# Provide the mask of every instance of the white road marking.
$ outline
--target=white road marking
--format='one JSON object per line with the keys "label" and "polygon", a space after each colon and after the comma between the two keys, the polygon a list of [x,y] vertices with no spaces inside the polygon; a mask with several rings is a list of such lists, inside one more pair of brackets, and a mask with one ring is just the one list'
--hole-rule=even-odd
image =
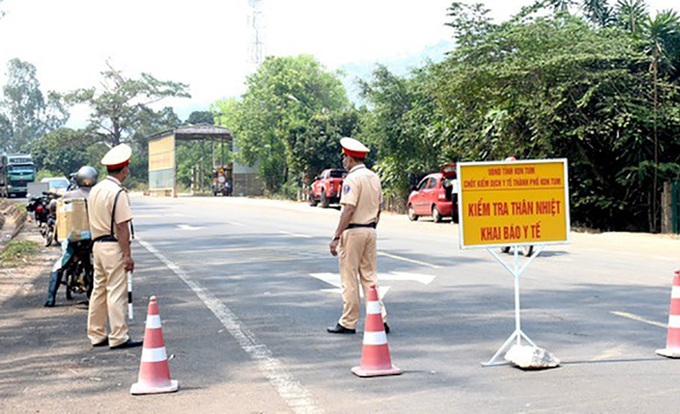
{"label": "white road marking", "polygon": [[237,226],[245,226],[245,224],[237,222],[232,222],[230,221],[225,223]]}
{"label": "white road marking", "polygon": [[441,268],[441,266],[435,265],[429,263],[416,260],[394,255],[379,251],[377,254],[380,256],[390,257],[391,258],[404,261],[429,267],[434,268]]}
{"label": "white road marking", "polygon": [[663,328],[667,328],[667,325],[662,323],[657,322],[648,320],[642,317],[632,314],[624,312],[616,311],[611,311],[612,314],[633,320],[645,323]]}
{"label": "white road marking", "polygon": [[397,272],[393,271],[386,274],[378,274],[378,280],[385,280],[408,281],[416,281],[422,284],[427,285],[431,283],[437,276],[411,273],[401,272]]}
{"label": "white road marking", "polygon": [[[310,277],[311,276],[320,280],[335,287],[335,289],[322,289],[323,292],[327,292],[337,294],[342,294],[342,284],[340,280],[340,275],[333,273],[310,273]],[[383,299],[391,288],[390,286],[380,285],[378,291],[379,299]],[[360,296],[363,297],[363,293],[360,288]],[[382,276],[378,275],[378,279],[380,280]]]}
{"label": "white road marking", "polygon": [[183,230],[190,230],[192,231],[204,228],[205,227],[197,227],[189,225],[183,224],[181,224],[176,226]]}
{"label": "white road marking", "polygon": [[197,282],[192,280],[191,276],[153,247],[150,243],[137,239],[139,243],[175,273],[198,297],[213,313],[246,353],[255,361],[266,378],[281,397],[291,408],[296,413],[304,414],[313,413],[321,413],[325,411],[317,406],[310,392],[305,388],[289,373],[281,362],[273,356],[271,350],[255,336],[235,314],[215,296]]}
{"label": "white road marking", "polygon": [[308,235],[302,234],[294,233],[286,231],[278,231],[282,234],[288,235],[293,237],[304,238],[311,238],[313,237]]}

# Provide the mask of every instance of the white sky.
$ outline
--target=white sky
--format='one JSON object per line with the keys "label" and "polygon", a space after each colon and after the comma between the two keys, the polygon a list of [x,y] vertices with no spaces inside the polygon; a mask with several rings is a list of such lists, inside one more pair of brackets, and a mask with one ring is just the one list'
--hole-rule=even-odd
{"label": "white sky", "polygon": [[[7,14],[0,21],[0,85],[4,85],[8,60],[18,58],[36,65],[38,79],[43,89],[63,92],[96,85],[108,59],[127,76],[136,77],[141,72],[147,72],[159,79],[184,82],[190,85],[191,99],[163,101],[162,105],[173,106],[183,120],[193,110],[207,110],[211,103],[221,98],[239,96],[244,90],[245,75],[255,69],[248,61],[252,35],[248,28],[249,0],[3,0],[0,5]],[[318,0],[261,0],[264,29],[264,53],[276,56],[310,54],[331,70],[350,63],[373,63],[404,55],[417,54],[426,47],[451,38],[451,30],[443,25],[448,21],[446,10],[453,0],[348,0],[340,1]],[[534,0],[484,0],[497,20],[504,20]],[[678,0],[647,0],[651,11],[673,7],[679,11]]]}

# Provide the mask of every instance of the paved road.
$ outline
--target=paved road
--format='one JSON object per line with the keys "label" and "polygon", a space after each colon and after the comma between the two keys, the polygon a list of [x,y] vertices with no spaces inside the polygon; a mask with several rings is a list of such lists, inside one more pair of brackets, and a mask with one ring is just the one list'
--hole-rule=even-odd
{"label": "paved road", "polygon": [[[487,362],[514,330],[513,278],[484,250],[458,250],[457,226],[449,223],[409,222],[404,215],[384,215],[379,228],[379,268],[393,332],[388,337],[393,362],[405,371],[398,377],[359,379],[349,372],[360,360],[362,336],[333,336],[325,333],[325,327],[334,324],[340,312],[340,298],[333,285],[338,265],[326,249],[340,213],[295,203],[235,198],[190,198],[164,199],[134,198],[136,234],[136,320],[132,326],[133,335],[141,337],[147,297],[158,296],[171,371],[183,387],[178,394],[139,398],[126,395],[138,369],[139,351],[92,351],[80,333],[69,340],[72,373],[55,365],[39,378],[23,373],[15,385],[0,380],[0,391],[8,391],[10,403],[36,388],[36,382],[76,376],[75,384],[60,386],[79,403],[95,396],[103,413],[121,410],[164,412],[283,412],[369,413],[472,412],[497,413],[540,412],[615,413],[676,412],[680,402],[680,362],[657,357],[653,351],[665,345],[672,272],[679,267],[680,240],[660,236],[625,234],[572,234],[572,244],[548,247],[526,272],[521,281],[522,329],[533,341],[563,361],[560,369],[528,372],[505,366],[483,368],[479,362]],[[54,332],[32,342],[64,355],[64,340]],[[82,311],[71,305],[58,308],[72,325],[82,324]],[[58,407],[52,399],[43,397],[40,403]],[[29,333],[32,327],[20,324]]]}

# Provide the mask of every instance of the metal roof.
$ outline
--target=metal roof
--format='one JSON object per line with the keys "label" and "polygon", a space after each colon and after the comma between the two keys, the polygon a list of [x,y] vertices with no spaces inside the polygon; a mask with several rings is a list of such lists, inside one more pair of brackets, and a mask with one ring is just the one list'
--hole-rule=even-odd
{"label": "metal roof", "polygon": [[160,132],[147,137],[147,140],[151,140],[175,134],[174,135],[176,140],[231,140],[232,138],[231,132],[228,128],[207,124],[199,124],[193,125],[181,126],[175,129],[172,129]]}

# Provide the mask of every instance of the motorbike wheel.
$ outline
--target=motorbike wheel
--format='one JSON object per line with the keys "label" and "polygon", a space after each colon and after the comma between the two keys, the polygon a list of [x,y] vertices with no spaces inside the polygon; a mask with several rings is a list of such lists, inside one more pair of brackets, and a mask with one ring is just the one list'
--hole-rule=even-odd
{"label": "motorbike wheel", "polygon": [[534,246],[532,245],[528,246],[521,246],[520,249],[520,253],[527,257],[531,256],[532,255],[534,250]]}
{"label": "motorbike wheel", "polygon": [[48,226],[45,231],[44,236],[44,246],[47,247],[51,246],[52,243],[54,239],[54,228],[49,226]]}

